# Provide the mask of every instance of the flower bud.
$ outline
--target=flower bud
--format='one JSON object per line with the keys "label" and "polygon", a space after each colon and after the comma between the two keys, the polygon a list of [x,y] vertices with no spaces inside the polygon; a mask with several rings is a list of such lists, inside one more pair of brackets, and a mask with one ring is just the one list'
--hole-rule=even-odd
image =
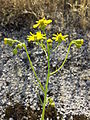
{"label": "flower bud", "polygon": [[14,42],[11,38],[4,38],[4,44],[9,44],[7,45],[12,46]]}
{"label": "flower bud", "polygon": [[83,45],[84,42],[83,39],[78,39],[75,41],[78,45],[79,44]]}
{"label": "flower bud", "polygon": [[50,39],[47,40],[48,43],[52,43],[53,41]]}
{"label": "flower bud", "polygon": [[17,48],[21,49],[23,46],[22,42],[21,44],[19,44],[18,43]]}
{"label": "flower bud", "polygon": [[8,38],[4,38],[4,43],[6,46]]}
{"label": "flower bud", "polygon": [[49,105],[53,107],[55,107],[55,103],[52,98],[49,98],[48,101],[49,101]]}
{"label": "flower bud", "polygon": [[47,42],[48,43],[50,48],[52,48],[52,42],[54,42],[50,39],[48,39]]}
{"label": "flower bud", "polygon": [[73,41],[77,48],[79,48],[83,45],[84,41],[83,39],[76,39],[78,40],[73,40]]}
{"label": "flower bud", "polygon": [[16,55],[17,53],[17,48],[13,49],[13,54]]}

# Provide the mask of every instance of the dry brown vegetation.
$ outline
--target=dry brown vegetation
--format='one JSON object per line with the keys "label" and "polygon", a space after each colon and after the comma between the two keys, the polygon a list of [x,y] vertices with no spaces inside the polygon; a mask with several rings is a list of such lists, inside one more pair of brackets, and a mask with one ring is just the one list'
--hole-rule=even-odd
{"label": "dry brown vegetation", "polygon": [[[64,27],[65,22],[68,22],[66,23],[71,24],[71,22],[73,19],[73,25],[77,23],[78,22],[84,29],[89,25],[90,19],[89,21],[90,15],[90,0],[0,0],[0,19],[1,25],[14,24],[22,24],[22,23],[27,21],[27,23],[32,23],[33,21],[34,20],[42,18],[44,16],[45,16],[54,20],[57,20],[57,22],[61,22],[62,26]],[[72,19],[70,19],[71,17]],[[16,22],[17,21],[19,22]]]}

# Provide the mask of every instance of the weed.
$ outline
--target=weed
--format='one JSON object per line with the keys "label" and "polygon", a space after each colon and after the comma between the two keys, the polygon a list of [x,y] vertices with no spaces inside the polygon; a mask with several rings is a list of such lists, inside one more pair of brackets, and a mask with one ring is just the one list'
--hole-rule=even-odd
{"label": "weed", "polygon": [[[69,45],[67,54],[66,55],[65,59],[62,63],[61,66],[54,71],[52,72],[50,72],[50,56],[51,52],[54,52],[58,47],[61,43],[62,41],[66,42],[66,37],[67,39],[68,35],[62,35],[62,33],[53,34],[52,40],[48,35],[47,37],[45,30],[46,32],[46,28],[48,24],[52,23],[52,22],[51,18],[50,20],[46,20],[45,17],[43,18],[38,21],[37,20],[35,25],[33,25],[33,27],[34,29],[38,27],[40,27],[38,28],[42,30],[36,32],[36,34],[34,34],[30,32],[30,35],[27,36],[28,42],[35,42],[37,46],[38,44],[45,53],[47,61],[48,61],[48,66],[47,64],[48,68],[47,79],[45,84],[45,88],[44,88],[35,71],[34,68],[33,64],[29,56],[27,49],[26,44],[21,42],[18,40],[14,40],[10,38],[4,38],[4,43],[9,45],[10,46],[15,46],[14,50],[13,48],[13,53],[16,54],[17,54],[18,50],[19,49],[20,49],[24,48],[26,52],[30,65],[37,80],[38,84],[36,83],[42,91],[44,95],[44,102],[42,102],[41,98],[40,100],[42,104],[43,110],[42,108],[42,113],[41,120],[44,120],[45,112],[45,108],[48,102],[50,104],[48,105],[55,107],[55,104],[52,98],[47,98],[48,85],[50,76],[58,72],[64,65],[67,59],[70,49],[71,45],[74,44],[75,44],[77,48],[80,48],[83,44],[83,39],[72,40]],[[58,44],[57,45],[54,49],[53,51],[52,49],[52,45],[54,41]],[[46,41],[46,45],[45,43]]]}

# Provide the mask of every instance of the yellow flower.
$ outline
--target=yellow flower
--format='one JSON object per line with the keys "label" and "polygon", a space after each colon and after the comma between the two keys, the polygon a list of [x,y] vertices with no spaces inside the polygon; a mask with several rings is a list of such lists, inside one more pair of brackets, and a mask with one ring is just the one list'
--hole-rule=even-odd
{"label": "yellow flower", "polygon": [[45,38],[46,34],[42,34],[40,30],[39,32],[36,33],[37,39],[37,40],[46,39],[46,36]]}
{"label": "yellow flower", "polygon": [[62,33],[57,34],[59,33],[55,34],[52,35],[55,36],[51,38],[57,42],[61,43],[62,41],[66,41],[66,39],[68,36],[69,35],[64,35],[63,37]]}
{"label": "yellow flower", "polygon": [[46,26],[52,22],[52,20],[51,19],[47,20],[44,18],[46,17],[43,18],[38,21],[35,22],[38,24],[33,25],[33,28],[37,28],[38,27],[42,29],[45,29]]}
{"label": "yellow flower", "polygon": [[30,31],[31,36],[27,36],[28,41],[31,42],[32,40],[32,42],[41,40],[46,39],[45,35],[46,37],[46,34],[42,34],[41,31],[39,31],[35,34],[32,34]]}

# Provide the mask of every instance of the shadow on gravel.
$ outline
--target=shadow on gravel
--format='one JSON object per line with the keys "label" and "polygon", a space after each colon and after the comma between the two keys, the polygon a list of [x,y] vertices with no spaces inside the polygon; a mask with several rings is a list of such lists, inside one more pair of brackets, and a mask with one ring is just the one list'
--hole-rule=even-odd
{"label": "shadow on gravel", "polygon": [[[30,106],[26,108],[23,104],[19,103],[17,103],[13,106],[8,106],[5,111],[5,119],[8,120],[11,118],[13,118],[13,120],[40,120],[40,117],[42,112],[41,108],[38,110],[33,110]],[[45,120],[47,120],[48,117],[50,120],[62,120],[63,117],[64,116],[59,113],[57,115],[57,111],[56,108],[49,106],[47,106],[45,113]],[[73,115],[72,118],[73,116],[73,120],[88,120],[88,119],[85,115],[81,114],[83,115]],[[71,116],[70,115],[67,115],[65,120],[71,120]]]}
{"label": "shadow on gravel", "polygon": [[[30,107],[28,107],[26,108],[23,104],[19,103],[17,103],[13,106],[9,106],[6,108],[5,115],[5,119],[9,120],[9,118],[13,118],[15,120],[40,120],[40,117],[42,112],[41,108],[38,110],[34,110]],[[46,109],[45,115],[45,119],[48,118],[52,118],[56,120],[57,120],[57,112],[55,108],[50,106],[49,105]]]}

